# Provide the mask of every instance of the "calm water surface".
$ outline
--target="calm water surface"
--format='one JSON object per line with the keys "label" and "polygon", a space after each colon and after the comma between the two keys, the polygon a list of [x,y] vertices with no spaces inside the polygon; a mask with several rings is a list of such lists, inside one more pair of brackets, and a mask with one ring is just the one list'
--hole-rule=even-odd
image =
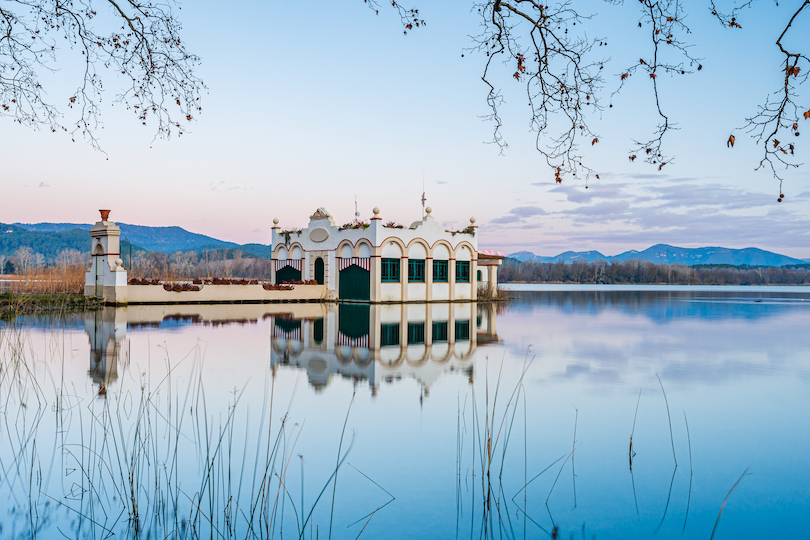
{"label": "calm water surface", "polygon": [[810,529],[810,292],[803,288],[606,289],[582,286],[519,291],[509,305],[477,304],[378,306],[299,304],[224,306],[135,306],[53,320],[25,319],[1,327],[0,351],[0,538],[199,538],[416,538],[710,538],[716,525],[715,538],[805,537]]}

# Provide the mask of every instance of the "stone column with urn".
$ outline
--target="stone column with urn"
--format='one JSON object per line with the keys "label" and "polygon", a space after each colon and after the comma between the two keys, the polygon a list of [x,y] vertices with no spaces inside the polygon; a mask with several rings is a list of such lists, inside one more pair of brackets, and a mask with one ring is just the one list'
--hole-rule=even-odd
{"label": "stone column with urn", "polygon": [[127,273],[120,255],[119,243],[120,237],[120,228],[113,222],[109,220],[110,210],[100,210],[101,218],[89,231],[91,239],[91,265],[86,274],[84,295],[101,298],[105,304],[127,304]]}

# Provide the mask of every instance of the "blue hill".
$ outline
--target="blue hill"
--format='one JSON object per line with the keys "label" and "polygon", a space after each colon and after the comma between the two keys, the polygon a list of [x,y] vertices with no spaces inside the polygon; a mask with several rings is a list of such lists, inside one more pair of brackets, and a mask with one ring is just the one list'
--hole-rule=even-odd
{"label": "blue hill", "polygon": [[553,257],[543,256],[537,256],[525,250],[508,256],[522,261],[533,260],[540,262],[554,262],[561,261],[569,263],[579,260],[590,261],[603,260],[607,261],[616,260],[620,261],[633,259],[647,261],[659,264],[680,264],[685,266],[726,264],[737,266],[782,266],[806,263],[806,261],[767,251],[757,248],[734,249],[718,247],[684,248],[662,244],[658,244],[641,251],[632,250],[613,256],[606,256],[597,251],[576,252],[568,251]]}
{"label": "blue hill", "polygon": [[[238,248],[238,244],[224,241],[200,234],[190,232],[180,227],[154,227],[117,223],[121,228],[121,236],[136,245],[148,250],[169,253],[177,251],[199,251],[201,246],[211,249]],[[14,223],[17,227],[34,232],[63,232],[77,229],[88,230],[93,226],[88,224],[47,223],[29,224]]]}

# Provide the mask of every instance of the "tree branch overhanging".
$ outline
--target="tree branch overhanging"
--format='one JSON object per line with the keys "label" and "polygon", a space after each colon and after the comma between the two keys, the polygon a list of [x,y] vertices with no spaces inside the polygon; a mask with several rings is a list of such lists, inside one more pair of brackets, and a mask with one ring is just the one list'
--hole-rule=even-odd
{"label": "tree branch overhanging", "polygon": [[[188,51],[181,37],[181,26],[173,10],[174,0],[153,3],[132,0],[6,0],[0,8],[0,114],[27,126],[84,135],[94,148],[101,148],[96,134],[100,124],[100,105],[104,92],[104,81],[118,75],[127,82],[114,99],[130,109],[145,126],[149,120],[155,125],[155,138],[168,138],[174,133],[181,135],[201,108],[200,99],[204,84],[194,73],[200,59]],[[41,72],[54,71],[56,64],[71,52],[83,58],[84,68],[75,91],[52,102],[46,97],[52,94],[42,82]],[[63,126],[62,105],[75,110],[75,120]],[[103,7],[103,14],[96,11],[95,6]]]}

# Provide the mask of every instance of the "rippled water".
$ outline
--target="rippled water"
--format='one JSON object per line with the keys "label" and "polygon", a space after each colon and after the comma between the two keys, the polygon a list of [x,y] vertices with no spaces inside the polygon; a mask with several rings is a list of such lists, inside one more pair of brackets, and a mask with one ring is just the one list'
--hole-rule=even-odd
{"label": "rippled water", "polygon": [[4,325],[0,339],[0,501],[0,538],[206,537],[409,538],[639,538],[710,537],[716,525],[715,538],[803,537],[810,527],[810,294],[781,288],[644,290],[551,287],[518,293],[508,306],[485,304],[358,306],[307,304],[204,306],[136,306],[74,316],[62,321],[32,319]]}

